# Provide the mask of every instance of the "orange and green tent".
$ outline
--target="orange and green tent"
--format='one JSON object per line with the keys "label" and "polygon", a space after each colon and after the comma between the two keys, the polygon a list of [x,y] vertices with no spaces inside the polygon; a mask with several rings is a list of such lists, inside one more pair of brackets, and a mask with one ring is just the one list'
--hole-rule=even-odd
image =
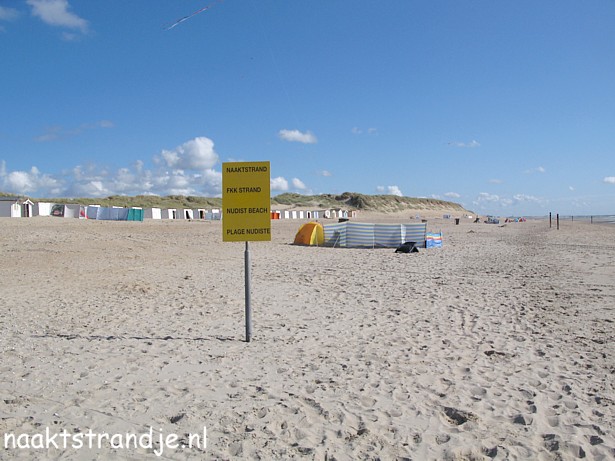
{"label": "orange and green tent", "polygon": [[303,245],[323,245],[324,241],[324,230],[322,224],[315,222],[309,222],[302,225],[299,229],[295,237],[294,244]]}

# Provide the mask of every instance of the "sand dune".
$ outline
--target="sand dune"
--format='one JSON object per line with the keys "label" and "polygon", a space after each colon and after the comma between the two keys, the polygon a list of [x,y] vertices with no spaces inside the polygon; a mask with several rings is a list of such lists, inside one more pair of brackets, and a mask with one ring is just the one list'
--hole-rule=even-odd
{"label": "sand dune", "polygon": [[[207,446],[166,448],[161,459],[435,459],[615,459],[615,227],[566,222],[558,232],[542,220],[498,226],[429,218],[428,230],[444,230],[444,248],[397,255],[390,249],[339,249],[290,246],[299,222],[273,222],[273,242],[251,242],[254,321],[253,342],[244,342],[243,243],[222,243],[220,223],[188,222],[104,222],[35,218],[1,221],[0,378],[0,431],[4,436],[66,430],[69,434],[102,433],[144,433],[152,427],[157,433],[176,434],[185,446],[189,435],[207,430]],[[54,448],[0,450],[0,459],[155,459],[162,447],[157,442],[151,447]],[[369,215],[362,219],[389,221],[400,217]]]}

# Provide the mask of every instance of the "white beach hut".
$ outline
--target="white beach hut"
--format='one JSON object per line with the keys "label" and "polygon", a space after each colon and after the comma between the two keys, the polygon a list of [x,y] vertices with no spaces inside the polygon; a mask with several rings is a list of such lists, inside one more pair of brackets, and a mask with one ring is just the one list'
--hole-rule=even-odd
{"label": "white beach hut", "polygon": [[177,219],[177,210],[175,209],[163,209],[165,210],[161,210],[161,219]]}
{"label": "white beach hut", "polygon": [[21,200],[17,197],[0,197],[0,217],[22,217],[22,213]]}
{"label": "white beach hut", "polygon": [[193,219],[205,220],[207,215],[207,210],[205,209],[199,209],[201,208],[192,210],[193,212]]}
{"label": "white beach hut", "polygon": [[162,210],[159,208],[145,208],[144,211],[144,219],[155,219],[159,220],[162,219]]}
{"label": "white beach hut", "polygon": [[193,210],[189,209],[177,209],[176,215],[175,219],[193,219]]}
{"label": "white beach hut", "polygon": [[86,214],[85,207],[77,204],[54,204],[51,209],[50,216],[68,218],[78,218],[82,217],[85,218]]}
{"label": "white beach hut", "polygon": [[34,206],[34,215],[37,216],[50,216],[51,210],[53,204],[48,202],[37,202]]}
{"label": "white beach hut", "polygon": [[34,203],[28,199],[27,199],[21,202],[21,216],[24,217],[30,217],[34,216]]}

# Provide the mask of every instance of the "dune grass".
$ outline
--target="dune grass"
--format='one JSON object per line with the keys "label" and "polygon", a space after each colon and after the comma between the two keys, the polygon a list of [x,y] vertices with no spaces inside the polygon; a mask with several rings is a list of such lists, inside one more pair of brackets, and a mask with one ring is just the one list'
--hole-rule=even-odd
{"label": "dune grass", "polygon": [[[410,209],[436,210],[443,209],[449,210],[466,211],[460,204],[436,199],[404,197],[392,195],[370,195],[348,192],[338,195],[329,194],[313,195],[305,195],[294,193],[284,193],[271,198],[272,209],[276,207],[311,208],[319,209],[340,208],[386,212],[395,212]],[[149,195],[126,196],[114,195],[104,198],[29,198],[34,201],[69,204],[154,208],[186,208],[191,209],[204,208],[222,208],[222,198],[174,195],[165,196]],[[13,195],[0,192],[0,196],[11,196]]]}

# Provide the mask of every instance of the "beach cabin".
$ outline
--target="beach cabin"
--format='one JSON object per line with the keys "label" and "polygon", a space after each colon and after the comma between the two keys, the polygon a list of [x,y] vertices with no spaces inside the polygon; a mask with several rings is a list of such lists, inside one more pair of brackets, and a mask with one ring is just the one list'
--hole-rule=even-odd
{"label": "beach cabin", "polygon": [[174,219],[185,219],[190,220],[194,219],[193,209],[178,209],[176,214],[176,218]]}
{"label": "beach cabin", "polygon": [[51,210],[53,204],[48,202],[37,202],[34,206],[34,216],[50,216]]}
{"label": "beach cabin", "polygon": [[288,210],[284,210],[282,215],[283,219],[290,219],[290,211]]}
{"label": "beach cabin", "polygon": [[206,209],[195,209],[191,211],[193,211],[193,215],[194,219],[204,220],[206,219],[207,211]]}
{"label": "beach cabin", "polygon": [[144,219],[154,219],[158,220],[162,219],[162,210],[159,208],[145,208],[144,211]]}
{"label": "beach cabin", "polygon": [[213,221],[214,220],[220,220],[222,219],[222,215],[220,209],[212,209],[211,213]]}
{"label": "beach cabin", "polygon": [[0,217],[22,217],[22,211],[21,200],[17,197],[0,197]]}
{"label": "beach cabin", "polygon": [[175,209],[164,209],[166,210],[162,210],[161,215],[162,215],[162,219],[177,219],[177,210]]}
{"label": "beach cabin", "polygon": [[126,220],[131,221],[137,221],[142,222],[144,219],[144,212],[143,208],[139,207],[132,207],[128,209],[127,216]]}
{"label": "beach cabin", "polygon": [[21,217],[30,217],[34,216],[34,203],[28,199],[27,199],[21,203]]}
{"label": "beach cabin", "polygon": [[331,210],[325,210],[324,213],[324,218],[329,219],[331,219],[332,215]]}
{"label": "beach cabin", "polygon": [[54,204],[51,209],[50,216],[66,218],[86,218],[86,211],[85,207],[77,204]]}

